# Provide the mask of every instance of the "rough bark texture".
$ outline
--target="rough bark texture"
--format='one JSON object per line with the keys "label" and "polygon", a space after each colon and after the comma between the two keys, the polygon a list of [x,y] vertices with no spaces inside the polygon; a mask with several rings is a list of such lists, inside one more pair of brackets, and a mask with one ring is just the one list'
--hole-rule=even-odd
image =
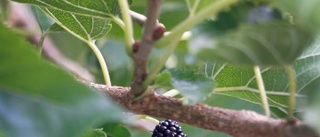
{"label": "rough bark texture", "polygon": [[147,86],[143,85],[145,78],[146,80],[147,74],[147,66],[150,54],[153,47],[154,40],[153,38],[153,34],[157,24],[157,19],[158,17],[161,0],[148,0],[147,5],[147,19],[145,24],[144,25],[144,30],[141,45],[138,46],[137,50],[138,51],[133,53],[134,67],[134,76],[131,87],[132,87],[132,91],[136,97],[142,94],[147,88]]}
{"label": "rough bark texture", "polygon": [[294,121],[287,122],[286,120],[269,118],[251,111],[243,110],[240,111],[220,108],[201,104],[190,106],[184,106],[180,100],[173,98],[163,96],[153,92],[149,94],[142,99],[134,102],[132,100],[134,96],[130,93],[130,88],[124,87],[108,87],[104,85],[86,82],[88,85],[101,91],[112,98],[126,108],[138,114],[144,114],[159,117],[167,118],[192,125],[202,128],[226,133],[236,137],[320,137],[312,129],[300,122]]}

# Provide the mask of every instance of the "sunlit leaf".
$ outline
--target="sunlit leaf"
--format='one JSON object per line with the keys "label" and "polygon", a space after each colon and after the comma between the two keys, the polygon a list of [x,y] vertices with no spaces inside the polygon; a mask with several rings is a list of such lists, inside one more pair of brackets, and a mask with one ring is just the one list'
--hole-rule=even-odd
{"label": "sunlit leaf", "polygon": [[114,122],[120,120],[126,119],[121,111],[119,106],[115,105],[109,98],[90,88],[80,83],[72,76],[61,69],[42,59],[28,42],[0,24],[0,40],[2,44],[0,46],[0,119],[0,130],[8,136],[19,137],[34,137],[38,136],[55,137],[69,137],[78,136],[89,130],[93,126],[101,122]]}
{"label": "sunlit leaf", "polygon": [[104,19],[100,19],[93,17],[84,16],[80,15],[76,15],[71,13],[63,12],[58,10],[46,9],[42,9],[46,11],[56,22],[56,23],[63,27],[63,28],[79,38],[84,41],[89,41],[97,39],[102,37],[111,29],[111,25],[109,20]]}
{"label": "sunlit leaf", "polygon": [[43,8],[47,8],[53,10],[57,10],[72,14],[77,14],[98,18],[109,19],[118,14],[119,14],[119,7],[117,1],[118,0],[101,0],[97,1],[87,0],[76,1],[72,0],[12,0],[17,2],[26,3],[39,6]]}
{"label": "sunlit leaf", "polygon": [[[249,67],[238,66],[225,63],[206,63],[204,67],[204,71],[207,75],[212,77],[215,81],[216,87],[214,90],[214,94],[219,94],[236,97],[247,101],[255,103],[260,104],[261,100],[259,94],[254,73],[253,68]],[[317,42],[305,51],[295,64],[295,68],[297,81],[297,92],[296,96],[299,101],[305,102],[307,98],[307,95],[318,92],[319,87],[320,75],[320,68],[318,64],[320,63],[320,57],[319,42]],[[262,69],[262,74],[268,98],[269,105],[273,107],[287,107],[288,101],[288,80],[287,75],[285,71],[281,69],[267,68]]]}
{"label": "sunlit leaf", "polygon": [[48,33],[59,32],[68,32],[66,30],[61,27],[61,26],[56,23],[55,23],[51,25],[48,31],[50,32]]}

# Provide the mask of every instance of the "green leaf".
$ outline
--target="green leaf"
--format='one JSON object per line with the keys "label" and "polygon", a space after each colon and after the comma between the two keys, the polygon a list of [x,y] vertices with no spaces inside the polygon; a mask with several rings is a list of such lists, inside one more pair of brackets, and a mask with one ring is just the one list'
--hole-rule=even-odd
{"label": "green leaf", "polygon": [[282,118],[286,118],[288,114],[286,109],[279,107],[270,107],[270,109],[272,113],[273,116],[275,117]]}
{"label": "green leaf", "polygon": [[55,33],[62,32],[66,32],[66,30],[61,27],[61,26],[56,23],[55,23],[51,25],[48,31],[50,32],[48,33]]}
{"label": "green leaf", "polygon": [[70,0],[23,0],[12,0],[17,2],[26,3],[39,6],[42,8],[47,8],[51,10],[59,10],[60,12],[64,11],[63,12],[71,14],[76,14],[85,16],[98,18],[105,19],[110,19],[114,16],[119,14],[119,7],[117,1],[118,0],[101,0],[97,1],[97,0],[94,1],[90,0],[82,0],[80,1]]}
{"label": "green leaf", "polygon": [[[249,67],[245,67],[237,66],[229,64],[215,63],[207,63],[204,69],[207,75],[212,77],[215,80],[216,86],[213,93],[216,94],[220,94],[235,97],[254,103],[260,104],[261,102],[259,91],[257,87],[256,81],[254,73],[253,68]],[[278,107],[286,107],[287,105],[289,94],[286,92],[287,80],[288,82],[285,72],[280,70],[272,70],[269,68],[263,70],[262,76],[265,83],[266,92],[268,97],[269,106]],[[302,94],[297,97],[302,97]]]}
{"label": "green leaf", "polygon": [[242,25],[238,30],[229,32],[226,36],[217,40],[215,44],[213,43],[210,45],[200,45],[198,46],[203,47],[197,55],[201,58],[206,60],[215,61],[222,61],[229,62],[234,64],[247,65],[274,66],[282,66],[290,64],[293,64],[296,59],[300,56],[304,49],[310,45],[312,41],[312,34],[300,27],[296,25],[292,25],[285,22],[275,22],[271,23],[265,23],[254,25]]}
{"label": "green leaf", "polygon": [[[225,63],[219,63],[206,63],[203,69],[206,74],[210,77],[211,76],[215,81],[216,87],[214,90],[214,94],[220,94],[234,97],[242,99],[251,102],[259,104],[261,102],[258,90],[254,73],[253,68],[249,67],[238,66]],[[295,64],[296,77],[297,81],[297,92],[296,96],[298,101],[304,102],[308,99],[309,100],[318,100],[318,98],[314,98],[305,96],[306,95],[312,96],[313,94],[318,92],[320,79],[320,71],[319,67],[320,61],[320,37],[318,40],[302,54],[302,56],[298,58]],[[269,106],[281,109],[282,113],[274,108],[276,114],[281,116],[283,112],[283,108],[287,107],[288,101],[288,80],[287,75],[285,71],[281,69],[277,69],[268,67],[262,69],[262,74],[268,98]],[[303,108],[304,106],[298,106],[297,111],[301,107]]]}
{"label": "green leaf", "polygon": [[78,82],[74,77],[46,61],[40,58],[35,50],[33,45],[28,44],[25,40],[0,24],[0,40],[2,44],[0,46],[0,119],[0,132],[4,132],[7,136],[22,137],[33,137],[37,136],[56,137],[69,137],[78,136],[86,132],[93,126],[102,122],[111,122],[127,119],[123,114],[119,106],[115,105],[110,99],[91,88]]}
{"label": "green leaf", "polygon": [[1,1],[0,2],[0,20],[6,20],[8,18],[10,6],[9,3],[9,1],[3,0]]}
{"label": "green leaf", "polygon": [[31,8],[39,25],[42,32],[42,34],[48,33],[61,32],[66,32],[61,26],[56,23],[45,13],[39,8],[35,6],[31,6]]}
{"label": "green leaf", "polygon": [[169,75],[164,73],[170,73],[171,76],[170,81],[171,83],[166,82],[165,81],[165,85],[173,85],[174,88],[181,92],[181,93],[187,100],[187,104],[192,105],[205,100],[208,95],[212,92],[214,87],[214,83],[212,79],[207,77],[203,74],[201,74],[193,70],[189,69],[177,70],[179,69],[169,69],[158,77],[156,81],[160,82],[161,83],[159,84],[164,83],[164,81]]}
{"label": "green leaf", "polygon": [[106,124],[102,126],[103,130],[108,134],[108,137],[110,136],[111,137],[131,137],[131,134],[129,130],[121,124],[119,123],[108,123],[110,124]]}
{"label": "green leaf", "polygon": [[101,129],[94,129],[81,136],[82,137],[107,137],[107,134]]}
{"label": "green leaf", "polygon": [[320,15],[317,13],[320,13],[320,1],[316,0],[273,0],[274,5],[282,9],[286,12],[288,12],[293,15],[294,22],[298,22],[308,26],[310,29],[319,31],[320,25]]}
{"label": "green leaf", "polygon": [[158,86],[160,86],[166,88],[173,88],[173,86],[171,80],[171,73],[167,71],[165,72],[164,72],[158,75],[157,76],[155,80],[155,84]]}
{"label": "green leaf", "polygon": [[48,9],[42,9],[51,16],[56,22],[58,24],[63,28],[80,39],[84,41],[90,41],[98,39],[102,37],[111,29],[111,25],[109,20],[104,19],[100,19],[93,17],[78,15],[70,13],[57,10],[55,10],[47,8]]}
{"label": "green leaf", "polygon": [[[230,96],[242,99],[257,104],[261,104],[261,101],[258,88],[256,83],[256,79],[252,67],[245,67],[237,66],[229,64],[215,63],[207,63],[205,68],[208,75],[214,79],[217,86],[214,90],[213,94],[218,94]],[[268,102],[270,107],[280,107],[285,108],[288,104],[288,99],[289,95],[288,90],[288,80],[285,70],[270,68],[266,68],[262,70],[263,79],[265,86],[266,91],[268,98]],[[296,97],[298,101],[303,101],[308,98],[303,94],[306,93],[305,89],[303,89],[306,83],[314,80],[317,75],[308,78],[300,79],[303,76],[310,76],[310,74],[304,74],[302,75],[297,75],[298,85],[299,89],[297,92]],[[299,71],[300,67],[296,67],[296,74],[304,73]],[[307,60],[301,60],[302,63]]]}

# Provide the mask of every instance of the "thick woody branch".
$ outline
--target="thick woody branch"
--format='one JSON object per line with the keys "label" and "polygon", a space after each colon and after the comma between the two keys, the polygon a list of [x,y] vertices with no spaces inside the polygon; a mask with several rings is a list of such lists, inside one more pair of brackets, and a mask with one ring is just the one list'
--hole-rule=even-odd
{"label": "thick woody branch", "polygon": [[112,98],[126,108],[138,114],[144,114],[159,117],[167,118],[192,125],[202,128],[226,133],[236,137],[320,137],[312,129],[300,122],[296,121],[287,122],[286,120],[279,119],[275,119],[261,115],[251,111],[241,110],[241,111],[226,109],[199,104],[191,106],[184,106],[180,100],[163,96],[153,92],[138,101],[134,102],[132,100],[132,95],[130,92],[130,88],[124,87],[110,87],[93,83],[85,83],[103,92]]}
{"label": "thick woody branch", "polygon": [[131,87],[132,87],[132,91],[136,97],[140,95],[146,90],[146,86],[142,85],[144,81],[147,76],[147,66],[150,54],[154,44],[154,41],[153,34],[156,27],[159,11],[161,0],[148,0],[147,5],[147,18],[146,22],[144,26],[144,30],[142,39],[141,43],[142,44],[137,47],[137,51],[134,51],[133,55],[134,65],[134,76],[133,81]]}

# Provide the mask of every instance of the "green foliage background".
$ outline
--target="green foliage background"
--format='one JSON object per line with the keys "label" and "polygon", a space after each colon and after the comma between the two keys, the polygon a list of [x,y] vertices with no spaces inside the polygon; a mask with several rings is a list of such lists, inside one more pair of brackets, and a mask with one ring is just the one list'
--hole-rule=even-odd
{"label": "green foliage background", "polygon": [[[320,16],[317,14],[320,8],[320,2],[312,0],[255,1],[243,0],[218,12],[197,24],[193,24],[189,31],[192,35],[180,41],[164,67],[152,84],[160,94],[173,88],[179,90],[181,94],[176,97],[185,97],[186,104],[204,103],[209,105],[238,110],[247,109],[263,114],[260,104],[261,100],[252,66],[257,65],[261,67],[272,116],[276,118],[283,118],[287,115],[288,99],[288,77],[283,67],[291,64],[296,71],[297,87],[296,97],[298,102],[295,108],[295,117],[301,119],[320,131],[319,106],[320,56],[318,31],[320,27]],[[134,137],[151,136],[150,131],[134,128],[129,122],[130,116],[123,114],[124,109],[118,106],[110,99],[90,88],[78,82],[73,76],[46,59],[40,58],[34,46],[25,40],[22,35],[1,23],[0,30],[0,136],[25,137],[49,136],[88,137],[100,136],[123,137]],[[69,0],[44,0],[40,1],[32,0],[12,0],[18,2],[32,4],[34,13],[44,36],[50,36],[61,51],[70,58],[89,70],[95,77],[96,83],[103,83],[102,73],[98,60],[87,44],[95,40],[107,64],[113,85],[130,86],[133,72],[133,63],[126,51],[124,43],[124,32],[113,20],[119,16],[119,8],[116,0],[105,0],[97,1],[83,0],[79,3]],[[223,0],[165,0],[162,5],[159,20],[170,31],[192,17],[189,13],[198,15],[207,8]],[[182,124],[184,131],[189,136],[203,136],[228,137],[229,135],[201,129],[188,125]],[[152,51],[149,67],[151,71],[162,56],[166,52],[166,48],[159,48]],[[129,1],[131,10],[144,14],[146,9],[145,1]],[[6,19],[7,8],[6,1],[0,1],[1,21]],[[134,39],[141,39],[142,26],[134,24]]]}

